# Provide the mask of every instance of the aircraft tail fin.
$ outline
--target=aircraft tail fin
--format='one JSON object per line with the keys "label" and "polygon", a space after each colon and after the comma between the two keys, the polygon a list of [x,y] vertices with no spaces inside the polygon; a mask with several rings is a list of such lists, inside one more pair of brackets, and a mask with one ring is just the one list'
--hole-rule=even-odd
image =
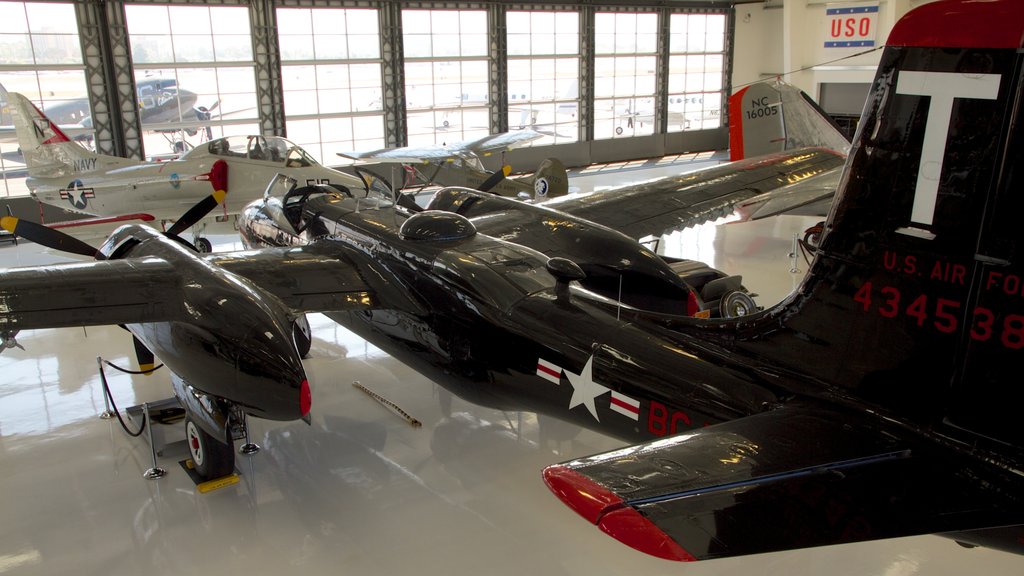
{"label": "aircraft tail fin", "polygon": [[34,104],[21,94],[12,92],[7,97],[19,143],[31,176],[53,177],[67,175],[71,173],[85,173],[97,169],[99,155],[85,148],[72,140]]}
{"label": "aircraft tail fin", "polygon": [[563,163],[555,158],[547,158],[541,162],[533,177],[534,191],[534,201],[542,201],[566,195],[569,187],[567,171]]}
{"label": "aircraft tail fin", "polygon": [[806,94],[797,88],[780,80],[755,83],[744,88],[729,97],[730,160],[735,160],[805,147],[823,147],[846,154],[851,143],[840,131],[831,118]]}
{"label": "aircraft tail fin", "polygon": [[[884,410],[973,443],[978,437],[1024,447],[1024,430],[1011,406],[1024,405],[1024,391],[1009,374],[991,367],[1014,365],[1024,358],[1024,236],[1019,232],[1024,174],[1019,168],[1024,150],[1024,129],[1018,121],[1024,108],[1021,51],[1024,28],[1024,4],[1007,0],[979,3],[962,0],[944,0],[920,6],[895,24],[884,51],[811,269],[792,301],[792,310],[798,310],[787,334],[779,339],[779,358],[811,379],[821,379]],[[991,34],[985,22],[1014,22]],[[807,358],[819,355],[829,359],[810,363]]]}
{"label": "aircraft tail fin", "polygon": [[1024,113],[1024,4],[1016,0],[940,0],[916,7],[897,22],[890,33],[811,268],[798,289],[779,305],[732,325],[677,325],[740,359],[751,378],[803,399],[784,407],[558,467],[544,473],[550,487],[571,506],[607,532],[658,556],[684,560],[783,550],[876,538],[938,532],[981,544],[1008,542],[1020,553],[1024,457],[1024,428],[1019,423],[1024,394],[1016,368],[1024,357],[1024,239],[1019,221],[1024,210],[1024,125],[1019,121]]}

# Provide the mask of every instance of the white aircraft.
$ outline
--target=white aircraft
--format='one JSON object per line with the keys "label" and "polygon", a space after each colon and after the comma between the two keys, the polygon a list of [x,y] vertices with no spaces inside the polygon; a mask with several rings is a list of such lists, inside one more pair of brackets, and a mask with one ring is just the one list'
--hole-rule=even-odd
{"label": "white aircraft", "polygon": [[[808,147],[823,147],[847,155],[850,149],[850,141],[839,129],[831,118],[806,94],[796,87],[777,79],[773,81],[763,81],[744,87],[729,98],[730,124],[730,160],[734,161]],[[757,195],[735,207],[742,218],[754,220],[785,213],[825,216],[829,210],[842,170],[837,168],[808,178],[800,178],[767,194]]]}
{"label": "white aircraft", "polygon": [[[541,137],[542,134],[529,130],[520,130],[459,142],[445,146],[407,147],[360,152],[339,152],[337,156],[356,161],[401,167],[400,178],[391,177],[393,189],[406,189],[435,184],[441,186],[458,186],[476,188],[492,177],[492,173],[484,168],[480,158],[510,149]],[[541,163],[534,175],[522,178],[501,180],[490,190],[494,193],[503,196],[524,197],[539,201],[568,194],[568,179],[564,165],[556,158],[548,158]]]}
{"label": "white aircraft", "polygon": [[[365,184],[356,177],[320,165],[300,147],[283,138],[271,136],[234,136],[214,140],[197,147],[175,160],[160,162],[147,162],[93,153],[72,140],[22,94],[8,93],[8,100],[17,134],[29,173],[26,183],[34,198],[40,202],[95,217],[58,225],[62,227],[133,220],[176,220],[185,208],[208,196],[211,190],[232,193],[224,203],[223,217],[237,213],[248,203],[261,197],[267,183],[279,173],[309,184],[325,184],[353,190],[365,190]],[[193,227],[194,242],[200,251],[209,252],[211,243],[200,236],[205,225]]]}

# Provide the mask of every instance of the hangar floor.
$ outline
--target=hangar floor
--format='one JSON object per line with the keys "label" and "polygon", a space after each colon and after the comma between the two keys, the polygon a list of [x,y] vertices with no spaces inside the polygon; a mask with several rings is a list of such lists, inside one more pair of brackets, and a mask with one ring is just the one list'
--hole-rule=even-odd
{"label": "hangar floor", "polygon": [[[528,413],[509,413],[479,407],[460,400],[322,316],[312,316],[315,340],[307,369],[314,387],[313,425],[251,421],[252,438],[264,447],[256,456],[238,456],[240,482],[202,495],[177,463],[186,456],[180,424],[159,428],[169,442],[158,462],[170,473],[160,480],[144,480],[141,474],[152,465],[147,442],[125,436],[116,421],[97,418],[104,408],[96,359],[99,355],[121,366],[130,364],[130,337],[118,328],[43,330],[23,333],[18,340],[27,350],[5,350],[0,364],[0,574],[283,574],[295,568],[311,574],[670,574],[799,574],[937,576],[983,572],[988,576],[1024,573],[1023,558],[986,549],[965,550],[947,539],[929,536],[714,561],[684,567],[636,553],[589,526],[547,492],[538,473],[545,465],[622,446],[617,440]],[[800,279],[789,257],[793,236],[815,221],[809,218],[784,217],[764,222],[703,227],[667,243],[684,256],[700,258],[724,270],[741,274],[764,306],[780,300]],[[147,378],[106,371],[115,400],[122,408],[170,396],[165,370]],[[25,242],[0,248],[0,267],[69,260]],[[581,188],[653,177],[649,164],[644,169],[578,174],[571,183]],[[392,401],[423,424],[416,429],[351,386],[355,380]],[[237,235],[211,234],[217,251],[238,248]],[[668,164],[671,171],[701,164],[687,157]]]}

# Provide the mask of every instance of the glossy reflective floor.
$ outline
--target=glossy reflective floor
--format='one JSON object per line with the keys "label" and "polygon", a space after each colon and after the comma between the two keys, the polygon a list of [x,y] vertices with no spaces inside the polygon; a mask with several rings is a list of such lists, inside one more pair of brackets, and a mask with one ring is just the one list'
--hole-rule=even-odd
{"label": "glossy reflective floor", "polygon": [[[169,472],[163,479],[147,480],[141,476],[152,464],[147,442],[127,437],[116,421],[97,418],[104,409],[96,357],[129,366],[131,336],[117,328],[44,330],[22,333],[19,340],[26,350],[5,350],[0,361],[0,575],[43,574],[289,574],[511,574],[868,575],[887,576],[984,574],[990,576],[1024,574],[1024,558],[983,549],[966,550],[947,540],[930,536],[764,555],[683,566],[647,557],[610,539],[562,506],[540,481],[544,465],[621,446],[614,439],[531,414],[494,411],[463,402],[320,315],[311,317],[316,338],[307,367],[313,387],[313,426],[251,420],[252,438],[264,448],[256,456],[238,456],[239,483],[202,495],[177,462],[185,456],[180,424],[157,428],[169,444],[157,463]],[[760,223],[703,227],[663,242],[663,248],[745,276],[745,283],[765,306],[784,297],[799,280],[807,264],[789,257],[793,236],[815,221],[809,218],[785,217]],[[121,408],[171,396],[166,371],[145,378],[106,370],[115,400]],[[0,246],[0,267],[70,260],[27,243]],[[582,174],[572,180],[580,189],[654,177],[647,168]],[[423,425],[414,427],[352,386],[356,381],[397,404]],[[211,236],[218,250],[237,248],[237,237],[228,232]],[[668,170],[690,169],[700,163],[682,159]]]}

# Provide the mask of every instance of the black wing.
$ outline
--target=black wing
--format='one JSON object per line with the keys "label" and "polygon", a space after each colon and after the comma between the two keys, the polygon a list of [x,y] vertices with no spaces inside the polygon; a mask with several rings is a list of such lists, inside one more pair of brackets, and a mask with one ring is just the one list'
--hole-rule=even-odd
{"label": "black wing", "polygon": [[570,507],[617,539],[644,552],[672,560],[699,560],[919,534],[981,530],[1011,531],[1019,538],[1024,512],[1021,490],[1011,493],[988,489],[986,479],[1001,476],[1000,481],[1010,481],[1008,472],[962,456],[954,450],[913,438],[906,430],[884,426],[882,419],[808,408],[788,407],[706,428],[700,431],[550,467],[543,473],[548,486]]}

